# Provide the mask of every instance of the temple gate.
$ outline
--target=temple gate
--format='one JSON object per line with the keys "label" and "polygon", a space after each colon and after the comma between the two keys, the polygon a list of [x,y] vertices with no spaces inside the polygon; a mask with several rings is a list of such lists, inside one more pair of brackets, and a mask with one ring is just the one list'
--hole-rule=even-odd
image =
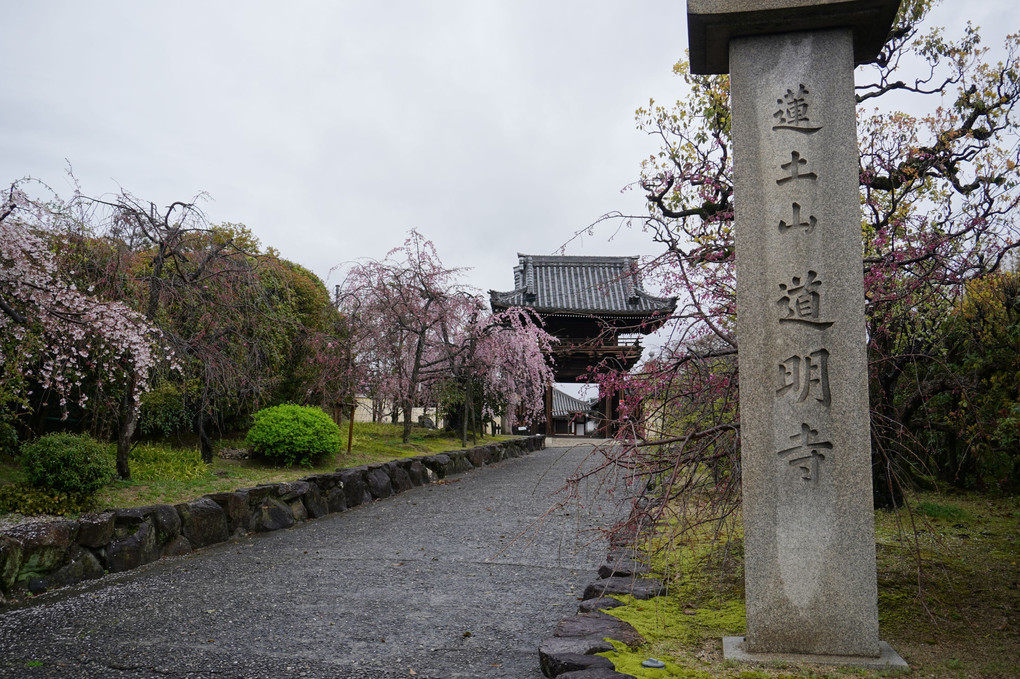
{"label": "temple gate", "polygon": [[[490,303],[494,313],[513,307],[529,308],[545,323],[545,330],[560,340],[552,349],[553,366],[556,382],[575,382],[589,374],[592,367],[601,366],[626,371],[634,367],[642,355],[641,337],[658,329],[675,311],[676,299],[656,297],[643,291],[637,257],[579,256],[547,256],[518,254],[519,262],[514,269],[514,289],[506,292],[490,291]],[[620,394],[600,389],[598,409],[602,419],[601,436],[613,436],[619,415]],[[540,433],[552,434],[552,387],[546,391],[545,421],[537,423]]]}

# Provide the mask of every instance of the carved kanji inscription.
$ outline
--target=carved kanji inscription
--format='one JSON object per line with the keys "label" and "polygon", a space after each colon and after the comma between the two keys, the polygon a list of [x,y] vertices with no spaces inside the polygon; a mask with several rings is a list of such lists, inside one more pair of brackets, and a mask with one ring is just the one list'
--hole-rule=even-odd
{"label": "carved kanji inscription", "polygon": [[810,325],[820,328],[826,328],[832,325],[832,321],[824,321],[820,319],[821,313],[821,292],[822,282],[815,271],[809,270],[805,277],[797,276],[793,277],[789,283],[782,283],[778,285],[782,294],[776,302],[780,315],[780,323],[793,323]]}
{"label": "carved kanji inscription", "polygon": [[825,459],[825,451],[832,451],[832,443],[821,438],[818,431],[812,428],[806,423],[802,423],[800,432],[789,437],[793,445],[777,452],[780,457],[786,459],[789,465],[799,467],[802,472],[801,479],[812,483],[817,482],[819,471],[819,463]]}
{"label": "carved kanji inscription", "polygon": [[802,217],[802,206],[798,203],[794,202],[792,205],[792,218],[790,222],[784,220],[780,220],[778,227],[781,234],[793,229],[801,229],[806,233],[811,233],[816,226],[818,221],[816,217],[812,215],[805,216],[807,218]]}
{"label": "carved kanji inscription", "polygon": [[782,185],[788,182],[796,180],[817,180],[817,174],[811,171],[803,171],[808,164],[808,160],[800,155],[800,151],[794,150],[791,153],[791,161],[781,164],[780,167],[787,172],[787,175],[775,180],[778,185]]}
{"label": "carved kanji inscription", "polygon": [[828,374],[828,362],[829,352],[823,348],[805,355],[793,355],[778,364],[778,382],[776,393],[780,396],[792,395],[797,403],[804,403],[810,396],[827,408],[831,403]]}
{"label": "carved kanji inscription", "polygon": [[772,115],[777,122],[772,128],[773,130],[782,129],[792,130],[807,134],[811,134],[820,130],[821,126],[814,125],[809,115],[809,90],[801,83],[795,93],[793,89],[787,89],[786,93],[776,101],[780,108]]}

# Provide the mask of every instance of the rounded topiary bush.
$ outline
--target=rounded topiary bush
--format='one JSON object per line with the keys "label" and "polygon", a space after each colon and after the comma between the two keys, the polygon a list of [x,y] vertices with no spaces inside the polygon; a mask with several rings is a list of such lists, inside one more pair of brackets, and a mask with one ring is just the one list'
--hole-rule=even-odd
{"label": "rounded topiary bush", "polygon": [[329,415],[317,408],[286,404],[263,409],[253,414],[254,423],[247,435],[246,442],[253,453],[286,464],[311,465],[315,459],[338,453],[341,443],[341,431]]}
{"label": "rounded topiary bush", "polygon": [[114,476],[114,467],[104,445],[88,436],[62,433],[45,435],[34,441],[23,444],[21,450],[21,462],[29,483],[35,486],[48,487],[62,492],[91,494],[97,491]]}

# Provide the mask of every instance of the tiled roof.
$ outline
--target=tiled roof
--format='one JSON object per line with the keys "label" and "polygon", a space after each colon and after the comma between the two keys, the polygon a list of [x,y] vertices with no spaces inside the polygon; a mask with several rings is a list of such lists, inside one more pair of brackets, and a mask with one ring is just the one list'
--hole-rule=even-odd
{"label": "tiled roof", "polygon": [[515,289],[507,292],[490,291],[490,300],[494,309],[522,305],[548,314],[554,312],[629,315],[646,315],[656,312],[671,312],[675,305],[675,298],[659,298],[651,295],[642,290],[637,257],[553,256],[546,256],[518,254],[519,264],[514,269]]}
{"label": "tiled roof", "polygon": [[591,404],[585,401],[581,400],[554,388],[552,391],[552,413],[553,417],[568,417],[575,413],[587,413],[591,411]]}

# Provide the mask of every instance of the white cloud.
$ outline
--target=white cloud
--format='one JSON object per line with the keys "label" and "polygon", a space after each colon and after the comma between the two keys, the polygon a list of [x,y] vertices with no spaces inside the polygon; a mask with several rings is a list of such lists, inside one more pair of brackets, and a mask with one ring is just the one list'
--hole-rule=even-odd
{"label": "white cloud", "polygon": [[[68,158],[85,190],[99,195],[123,187],[160,205],[208,191],[210,219],[247,223],[264,243],[324,276],[332,265],[361,256],[380,257],[414,227],[434,241],[448,266],[475,266],[469,281],[481,288],[509,289],[517,251],[549,253],[608,210],[641,211],[640,195],[621,193],[655,143],[634,129],[633,110],[651,97],[666,101],[682,94],[670,68],[686,49],[685,5],[676,0],[626,2],[566,0],[296,1],[177,1],[170,3],[52,1],[14,4],[5,9],[5,39],[0,44],[6,86],[0,90],[0,166],[5,182],[30,173],[67,192],[62,174]],[[647,236],[624,232],[613,242],[588,237],[571,244],[571,253],[654,253]],[[979,24],[1020,26],[1017,8],[1004,1],[969,5]],[[961,19],[944,5],[936,17],[957,24]]]}

